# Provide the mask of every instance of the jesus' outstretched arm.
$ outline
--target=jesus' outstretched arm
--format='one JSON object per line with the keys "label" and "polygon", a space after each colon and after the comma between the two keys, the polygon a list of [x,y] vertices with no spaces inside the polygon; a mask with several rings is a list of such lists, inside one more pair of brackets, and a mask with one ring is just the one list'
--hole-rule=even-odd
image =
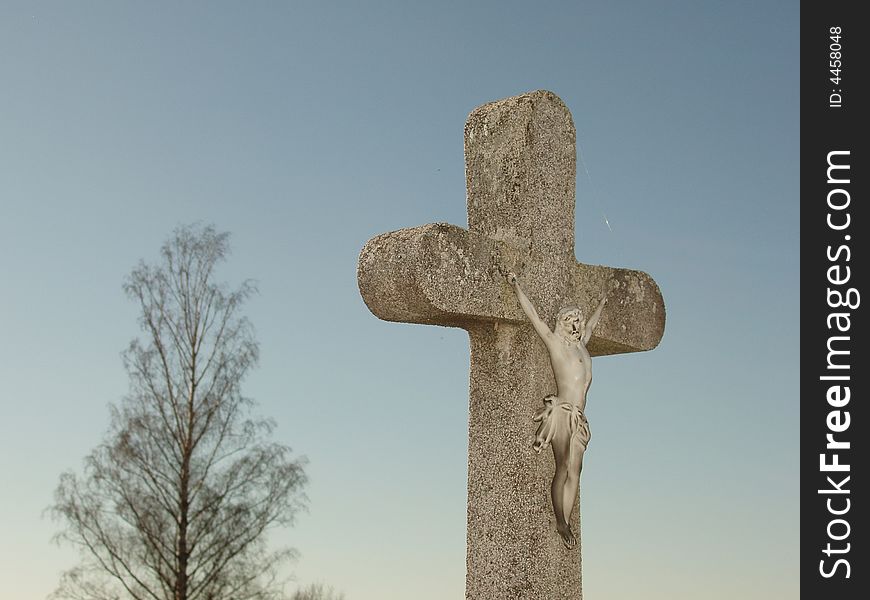
{"label": "jesus' outstretched arm", "polygon": [[605,294],[600,301],[597,307],[587,322],[582,337],[582,342],[585,347],[587,344],[598,322],[607,299]]}
{"label": "jesus' outstretched arm", "polygon": [[515,274],[511,272],[507,274],[507,279],[514,289],[521,307],[537,333],[548,347],[553,334],[548,327],[540,318],[534,306],[527,297],[521,287]]}

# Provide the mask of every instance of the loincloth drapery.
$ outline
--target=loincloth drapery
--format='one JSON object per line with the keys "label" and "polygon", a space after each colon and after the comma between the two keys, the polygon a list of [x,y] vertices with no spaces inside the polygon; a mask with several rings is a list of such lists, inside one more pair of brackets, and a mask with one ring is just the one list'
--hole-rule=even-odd
{"label": "loincloth drapery", "polygon": [[543,400],[544,406],[537,411],[533,418],[533,422],[541,422],[537,430],[533,447],[537,453],[549,446],[555,432],[557,419],[562,418],[566,419],[572,442],[576,438],[582,445],[584,452],[588,444],[591,436],[587,418],[577,406],[567,402],[553,403],[560,398],[553,395],[548,395]]}

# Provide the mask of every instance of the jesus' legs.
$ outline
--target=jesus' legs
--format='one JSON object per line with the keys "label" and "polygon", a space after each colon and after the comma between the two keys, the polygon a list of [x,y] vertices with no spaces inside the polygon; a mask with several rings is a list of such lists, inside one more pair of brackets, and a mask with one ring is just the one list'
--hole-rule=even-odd
{"label": "jesus' legs", "polygon": [[570,549],[577,545],[576,538],[570,529],[569,518],[574,505],[564,505],[566,486],[571,478],[569,460],[571,437],[566,427],[557,427],[551,443],[553,448],[555,464],[555,472],[551,487],[551,495],[558,533],[559,533],[566,547]]}
{"label": "jesus' legs", "polygon": [[563,489],[563,493],[562,504],[564,512],[564,520],[570,523],[571,515],[575,507],[579,490],[579,481],[585,447],[580,437],[575,435],[571,437],[566,469],[567,473]]}

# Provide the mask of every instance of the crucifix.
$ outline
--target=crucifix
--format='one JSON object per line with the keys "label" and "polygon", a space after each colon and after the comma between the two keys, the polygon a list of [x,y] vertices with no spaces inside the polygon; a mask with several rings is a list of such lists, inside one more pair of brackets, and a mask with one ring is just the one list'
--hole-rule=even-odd
{"label": "crucifix", "polygon": [[365,303],[377,317],[390,321],[460,327],[468,332],[471,346],[468,455],[466,593],[467,600],[575,600],[582,597],[578,507],[565,509],[577,538],[572,545],[560,533],[550,494],[555,464],[548,454],[534,452],[535,428],[532,417],[556,387],[547,348],[520,305],[512,285],[518,278],[542,322],[551,323],[563,307],[574,306],[587,315],[593,314],[602,297],[608,298],[585,347],[590,357],[654,349],[664,333],[665,311],[661,293],[651,277],[640,271],[577,263],[574,253],[576,134],[570,112],[559,98],[548,91],[537,91],[483,105],[472,112],[465,125],[468,230],[450,224],[430,224],[383,234],[370,239],[359,254],[358,285]]}

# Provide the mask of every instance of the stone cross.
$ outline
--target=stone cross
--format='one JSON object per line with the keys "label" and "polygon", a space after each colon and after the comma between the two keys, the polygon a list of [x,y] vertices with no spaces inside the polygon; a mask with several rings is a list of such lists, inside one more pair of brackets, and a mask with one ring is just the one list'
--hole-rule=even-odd
{"label": "stone cross", "polygon": [[[588,348],[592,356],[654,349],[663,334],[665,319],[663,299],[655,282],[643,272],[577,263],[574,254],[575,130],[569,110],[552,92],[538,91],[487,104],[471,112],[465,127],[468,230],[450,224],[433,224],[382,234],[368,241],[359,257],[358,282],[363,300],[374,314],[383,320],[459,327],[468,330],[471,345],[467,510],[467,600],[553,600],[581,598],[581,560],[579,546],[567,551],[556,531],[549,489],[554,467],[551,452],[536,454],[532,449],[535,427],[531,417],[546,395],[556,391],[546,349],[524,316],[504,274],[515,271],[543,320],[552,325],[555,314],[564,306],[577,305],[589,316],[604,292],[609,299]],[[597,397],[592,386],[589,407],[593,432],[595,404],[611,400]],[[576,509],[572,529],[579,535],[579,513]]]}

